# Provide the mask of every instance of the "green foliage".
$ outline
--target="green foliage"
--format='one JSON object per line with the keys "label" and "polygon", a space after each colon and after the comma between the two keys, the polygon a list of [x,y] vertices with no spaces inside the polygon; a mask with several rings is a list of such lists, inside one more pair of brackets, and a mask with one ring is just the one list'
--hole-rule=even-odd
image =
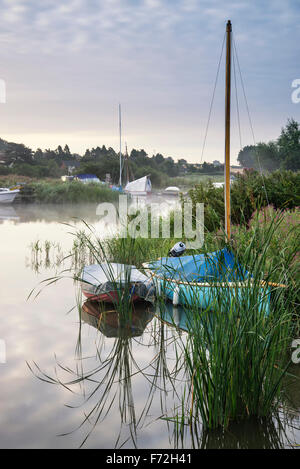
{"label": "green foliage", "polygon": [[[264,247],[266,243],[266,238],[273,225],[277,227],[272,232],[272,236],[268,242],[268,248],[266,262],[266,269],[269,273],[272,269],[271,265],[275,263],[277,268],[272,274],[272,281],[277,281],[288,272],[289,284],[293,284],[295,289],[297,289],[297,283],[300,279],[300,265],[299,261],[300,255],[300,246],[299,242],[300,236],[300,208],[298,207],[293,210],[286,210],[282,211],[271,206],[267,206],[255,212],[250,219],[248,227],[241,225],[236,225],[232,227],[232,238],[235,245],[239,245],[241,249],[246,249],[252,241],[258,257],[262,256]],[[281,277],[280,272],[285,272]]]}
{"label": "green foliage", "polygon": [[[286,208],[293,209],[300,206],[300,172],[284,171],[276,171],[266,176],[262,176],[257,172],[253,170],[245,170],[242,174],[238,174],[235,181],[231,186],[231,219],[233,224],[241,224],[248,223],[254,211],[258,209],[262,206],[273,205],[275,209],[281,209]],[[211,182],[196,185],[188,194],[194,205],[201,202],[205,204],[205,226],[208,231],[212,231],[218,228],[223,224],[224,216],[224,190],[221,188],[214,188]]]}
{"label": "green foliage", "polygon": [[283,169],[295,171],[300,170],[300,124],[293,119],[288,119],[287,125],[283,128],[277,141],[272,141],[268,143],[258,143],[257,145],[245,146],[239,153],[238,160],[243,167],[256,169],[257,170],[261,168],[267,171],[273,171],[280,168]]}
{"label": "green foliage", "polygon": [[282,168],[291,170],[295,171],[300,169],[300,124],[293,119],[289,119],[287,124],[285,128],[283,128],[280,136],[277,141],[278,148],[280,156],[282,163]]}
{"label": "green foliage", "polygon": [[[201,422],[205,429],[228,428],[231,422],[256,417],[271,417],[273,412],[278,410],[282,397],[284,379],[291,361],[288,353],[295,325],[293,321],[298,302],[299,292],[299,283],[295,278],[299,234],[292,232],[299,222],[299,213],[287,212],[283,214],[269,208],[256,214],[251,220],[249,229],[237,226],[234,232],[234,242],[232,248],[238,261],[251,272],[251,287],[243,288],[240,293],[229,300],[228,289],[230,285],[225,282],[216,297],[213,311],[199,311],[196,304],[184,310],[189,318],[189,336],[187,342],[182,339],[182,349],[186,371],[189,377],[183,404],[185,416],[184,424],[176,430],[185,431],[184,426],[188,424],[190,428],[197,429]],[[272,285],[264,293],[271,296],[271,308],[268,315],[258,307],[258,299],[263,293],[261,280],[283,282],[287,287]],[[216,234],[208,240],[209,250],[214,251],[220,247]],[[221,307],[227,300],[227,308],[221,312]],[[281,239],[284,235],[288,240]],[[173,421],[178,421],[178,415]]]}
{"label": "green foliage", "polygon": [[33,182],[26,185],[25,190],[27,193],[32,192],[32,199],[37,202],[52,203],[69,203],[92,202],[112,202],[118,200],[118,193],[110,189],[106,186],[98,184],[84,184],[80,182],[73,182],[69,183],[57,182]]}

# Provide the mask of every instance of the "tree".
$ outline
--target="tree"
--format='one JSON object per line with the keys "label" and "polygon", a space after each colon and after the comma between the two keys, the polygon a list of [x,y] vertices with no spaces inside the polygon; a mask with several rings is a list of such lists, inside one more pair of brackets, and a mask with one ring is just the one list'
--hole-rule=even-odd
{"label": "tree", "polygon": [[156,167],[156,165],[161,165],[164,161],[164,156],[159,153],[155,154],[157,155],[153,155],[153,159]]}
{"label": "tree", "polygon": [[256,149],[256,163],[255,167],[258,169],[268,170],[269,171],[273,171],[279,169],[280,165],[280,159],[278,147],[276,142],[272,142],[266,143],[261,143],[257,144]]}
{"label": "tree", "polygon": [[71,155],[71,153],[68,145],[66,144],[63,151],[67,157],[70,157]]}
{"label": "tree", "polygon": [[85,153],[83,157],[83,158],[88,159],[92,158],[91,157],[91,153],[89,149],[86,149]]}
{"label": "tree", "polygon": [[62,148],[60,144],[55,151],[57,155],[61,158],[63,158],[65,156]]}
{"label": "tree", "polygon": [[286,127],[282,128],[281,133],[277,141],[278,149],[280,157],[281,162],[281,166],[283,169],[298,170],[300,169],[300,124],[292,118],[288,120]]}
{"label": "tree", "polygon": [[19,162],[24,163],[33,163],[33,153],[31,149],[22,144],[9,143],[9,147],[5,152],[5,153],[10,164],[13,163]]}
{"label": "tree", "polygon": [[44,154],[43,152],[39,147],[35,152],[33,157],[36,162],[41,161],[44,159]]}
{"label": "tree", "polygon": [[256,166],[256,147],[253,145],[248,145],[250,146],[245,146],[239,153],[237,159],[241,165],[245,168],[255,168]]}

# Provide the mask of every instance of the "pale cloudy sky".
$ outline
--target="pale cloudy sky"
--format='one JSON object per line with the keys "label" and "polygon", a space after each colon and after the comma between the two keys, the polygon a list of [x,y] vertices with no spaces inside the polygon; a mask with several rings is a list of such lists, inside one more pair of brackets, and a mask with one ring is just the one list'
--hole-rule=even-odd
{"label": "pale cloudy sky", "polygon": [[[289,116],[300,120],[300,104],[292,104],[291,97],[293,80],[300,77],[300,0],[238,0],[95,0],[0,0],[1,14],[0,43],[0,78],[6,82],[7,92],[6,104],[0,104],[0,137],[11,141],[22,142],[34,148],[56,147],[68,143],[72,151],[84,152],[86,148],[103,144],[118,148],[118,102],[122,104],[124,136],[129,148],[143,148],[151,155],[153,151],[199,163],[215,76],[227,20],[231,19],[257,141],[266,141],[276,138]],[[224,159],[224,64],[223,62],[203,160]],[[243,145],[253,143],[241,93],[239,94]],[[232,137],[232,161],[236,159],[239,148],[236,113],[233,108]]]}

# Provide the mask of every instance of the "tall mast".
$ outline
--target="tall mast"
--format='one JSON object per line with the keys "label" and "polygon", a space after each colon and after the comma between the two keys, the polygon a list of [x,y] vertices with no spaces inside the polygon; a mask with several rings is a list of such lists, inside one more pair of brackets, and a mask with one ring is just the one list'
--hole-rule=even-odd
{"label": "tall mast", "polygon": [[121,130],[122,132],[121,123],[121,106],[119,103],[119,131],[120,149],[119,153],[120,167],[119,184],[120,188],[122,185],[122,154],[121,137]]}
{"label": "tall mast", "polygon": [[225,101],[225,159],[224,172],[225,184],[224,188],[225,210],[225,229],[227,241],[229,241],[231,233],[230,224],[230,115],[231,93],[231,37],[232,29],[231,22],[232,21],[228,20],[226,28],[226,78]]}
{"label": "tall mast", "polygon": [[127,143],[125,143],[125,155],[126,171],[126,183],[129,183],[129,159],[127,147]]}

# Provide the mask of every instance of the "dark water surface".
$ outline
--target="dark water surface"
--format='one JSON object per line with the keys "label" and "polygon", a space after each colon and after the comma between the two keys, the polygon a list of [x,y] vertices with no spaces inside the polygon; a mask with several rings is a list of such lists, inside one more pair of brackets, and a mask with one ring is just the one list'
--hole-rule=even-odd
{"label": "dark water surface", "polygon": [[[81,323],[76,305],[76,289],[71,279],[65,279],[47,288],[35,299],[26,300],[29,293],[40,281],[57,274],[54,257],[47,267],[43,262],[37,267],[33,262],[30,245],[35,242],[49,240],[60,244],[63,250],[69,250],[74,240],[68,233],[71,228],[61,223],[66,222],[81,226],[72,217],[84,218],[86,222],[93,223],[104,235],[110,228],[101,226],[95,213],[96,205],[76,206],[18,206],[0,207],[0,257],[1,261],[0,282],[1,314],[0,339],[6,344],[6,363],[0,363],[0,448],[78,448],[88,435],[84,446],[88,448],[138,447],[143,448],[203,447],[210,448],[274,448],[300,444],[300,385],[292,379],[287,387],[287,401],[280,419],[258,422],[253,420],[232,426],[229,431],[195,435],[193,440],[188,430],[181,441],[176,438],[173,423],[159,417],[173,417],[180,407],[184,385],[178,372],[176,383],[172,382],[173,371],[176,364],[176,344],[179,334],[182,341],[185,333],[175,328],[174,323],[185,329],[185,312],[168,305],[162,322],[154,315],[158,312],[150,304],[138,305],[130,326],[119,327],[114,313],[108,310],[105,322],[99,326],[93,304],[88,302],[83,305]],[[66,382],[79,381],[63,387],[55,381]],[[293,372],[300,377],[300,365],[294,367]],[[81,376],[87,377],[82,382],[77,378]],[[38,379],[34,373],[45,380]]]}

